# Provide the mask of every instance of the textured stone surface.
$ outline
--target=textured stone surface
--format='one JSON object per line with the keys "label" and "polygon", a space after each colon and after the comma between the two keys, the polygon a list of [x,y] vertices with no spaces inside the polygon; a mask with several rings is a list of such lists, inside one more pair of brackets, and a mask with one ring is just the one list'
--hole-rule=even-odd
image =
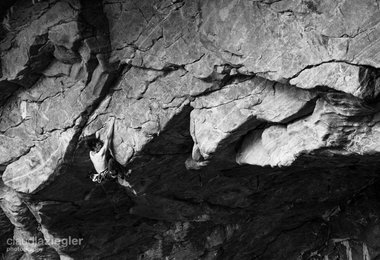
{"label": "textured stone surface", "polygon": [[249,78],[241,83],[235,83],[228,85],[216,92],[197,98],[192,104],[194,108],[191,115],[191,132],[195,144],[199,149],[202,156],[206,159],[213,155],[218,153],[247,133],[251,129],[253,129],[266,122],[277,123],[285,123],[307,114],[312,107],[313,99],[316,95],[313,93],[300,90],[288,85],[284,85],[261,78]]}
{"label": "textured stone surface", "polygon": [[330,87],[340,91],[345,92],[364,99],[370,100],[375,98],[379,92],[379,71],[369,68],[351,65],[346,63],[341,63],[337,62],[335,63],[326,63],[304,70],[296,77],[291,79],[290,83],[299,87],[309,89],[319,87]]}
{"label": "textured stone surface", "polygon": [[341,97],[337,103],[336,96],[327,94],[326,98],[317,101],[313,114],[300,121],[285,125],[277,125],[271,126],[263,130],[254,130],[245,138],[237,156],[237,163],[246,163],[263,166],[267,165],[276,166],[289,166],[294,162],[296,158],[303,154],[318,153],[319,149],[323,153],[344,153],[346,156],[358,154],[371,154],[379,152],[379,137],[377,129],[378,128],[376,120],[372,121],[368,115],[360,116],[361,111],[356,99],[349,100]]}
{"label": "textured stone surface", "polygon": [[54,32],[50,33],[50,30],[54,31],[56,27],[64,27],[68,21],[78,19],[78,11],[74,9],[76,5],[75,1],[67,1],[53,2],[51,7],[47,2],[36,3],[37,5],[30,1],[18,1],[9,12],[4,21],[10,31],[2,41],[0,46],[1,52],[1,74],[0,83],[2,96],[2,100],[21,87],[29,88],[38,79],[41,72],[50,62],[53,58],[55,50],[63,43],[59,41],[69,42],[76,39],[70,38],[62,34],[62,38],[54,38]]}
{"label": "textured stone surface", "polygon": [[40,240],[44,241],[44,235],[39,231],[37,222],[26,204],[22,199],[18,193],[2,184],[1,204],[0,205],[5,214],[14,226],[14,230],[13,239],[7,237],[7,245],[19,245],[20,247],[27,257],[34,258],[43,257],[51,259],[59,259],[57,252],[44,243],[37,242]]}
{"label": "textured stone surface", "polygon": [[[237,259],[367,260],[380,258],[379,162],[380,142],[379,89],[380,85],[379,4],[374,0],[355,1],[275,0],[233,1],[102,0],[26,1],[1,1],[0,6],[0,180],[0,250],[6,259]],[[104,139],[110,118],[116,118],[111,150],[127,178],[95,185],[87,176],[93,169],[84,139],[98,131]],[[81,239],[79,244],[65,243],[68,238]],[[8,246],[9,237],[20,242]]]}
{"label": "textured stone surface", "polygon": [[[213,48],[225,59],[234,64],[242,64],[251,71],[260,72],[274,79],[289,79],[307,66],[319,64],[326,61],[339,60],[360,64],[374,66],[378,63],[378,46],[375,41],[379,38],[377,2],[373,1],[355,1],[333,2],[327,1],[276,1],[272,2],[258,1],[208,1],[202,7],[202,13],[207,14],[200,32],[203,40],[209,48]],[[367,38],[367,31],[372,38]]]}

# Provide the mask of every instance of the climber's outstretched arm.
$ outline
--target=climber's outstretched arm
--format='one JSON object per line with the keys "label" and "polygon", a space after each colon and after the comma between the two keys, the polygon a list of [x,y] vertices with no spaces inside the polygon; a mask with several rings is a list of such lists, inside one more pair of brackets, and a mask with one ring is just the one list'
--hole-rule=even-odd
{"label": "climber's outstretched arm", "polygon": [[115,118],[112,118],[110,125],[109,125],[107,133],[105,143],[104,141],[104,145],[102,148],[103,150],[103,147],[106,152],[109,148],[111,144],[113,138],[111,137],[113,137],[114,125]]}

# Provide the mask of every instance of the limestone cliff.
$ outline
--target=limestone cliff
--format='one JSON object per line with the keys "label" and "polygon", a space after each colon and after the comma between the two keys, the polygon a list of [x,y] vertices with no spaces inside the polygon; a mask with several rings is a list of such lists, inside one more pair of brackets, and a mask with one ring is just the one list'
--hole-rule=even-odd
{"label": "limestone cliff", "polygon": [[[1,175],[0,188],[0,249],[6,259],[245,259],[359,260],[380,259],[380,95],[380,3],[376,0],[35,0],[7,0],[0,3],[0,171]],[[87,176],[93,169],[84,139],[99,130],[103,138],[110,118],[115,118],[112,150],[115,158],[124,168],[126,178],[95,185]]]}

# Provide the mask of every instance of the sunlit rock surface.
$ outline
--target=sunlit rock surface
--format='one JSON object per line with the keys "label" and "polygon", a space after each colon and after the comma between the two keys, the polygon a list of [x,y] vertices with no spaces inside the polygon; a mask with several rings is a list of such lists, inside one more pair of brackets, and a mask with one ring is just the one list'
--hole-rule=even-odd
{"label": "sunlit rock surface", "polygon": [[[317,1],[285,0],[224,1],[72,0],[10,1],[0,2],[0,171],[1,175],[0,196],[0,249],[5,259],[249,259],[367,260],[380,258],[380,195],[379,191],[380,121],[379,107],[380,79],[380,7],[376,0]],[[111,118],[115,118],[112,152],[128,178],[96,185],[87,177],[93,170],[84,138],[98,131],[104,139]]]}

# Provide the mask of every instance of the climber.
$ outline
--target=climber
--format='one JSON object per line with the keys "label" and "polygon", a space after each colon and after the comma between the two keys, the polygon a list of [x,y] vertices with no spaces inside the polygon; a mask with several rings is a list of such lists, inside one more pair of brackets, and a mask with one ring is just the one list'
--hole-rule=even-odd
{"label": "climber", "polygon": [[119,166],[112,156],[112,153],[110,147],[113,135],[114,123],[114,117],[108,127],[106,138],[104,142],[100,139],[98,130],[95,134],[95,138],[93,137],[87,140],[87,145],[90,150],[90,158],[92,162],[97,173],[91,175],[92,181],[100,183],[106,179],[115,179],[118,175],[118,170]]}

